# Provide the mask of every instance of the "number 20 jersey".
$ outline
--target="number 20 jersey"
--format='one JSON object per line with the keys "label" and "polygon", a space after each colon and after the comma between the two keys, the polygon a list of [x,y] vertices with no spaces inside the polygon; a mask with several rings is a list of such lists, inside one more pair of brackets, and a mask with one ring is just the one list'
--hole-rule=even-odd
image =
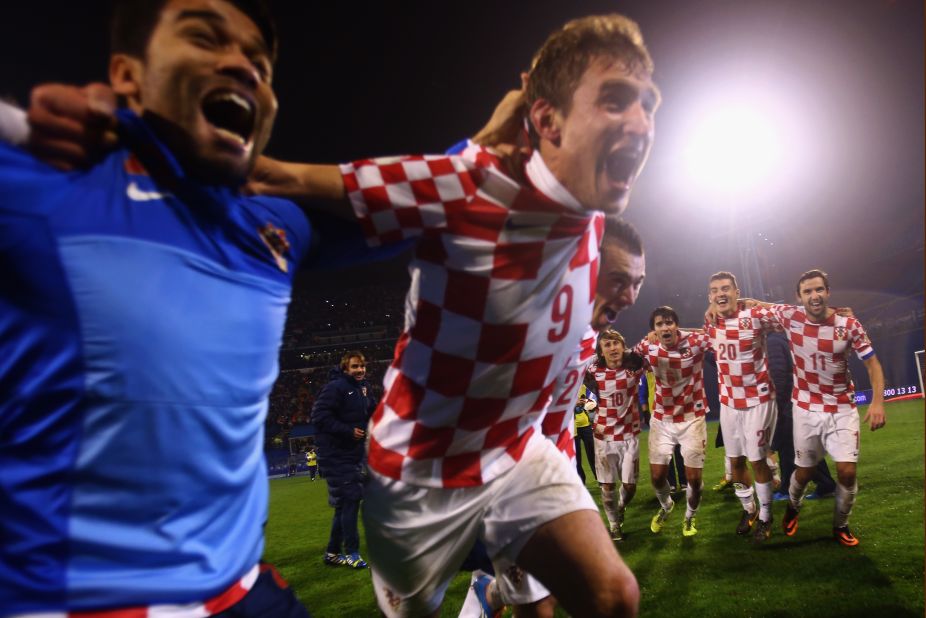
{"label": "number 20 jersey", "polygon": [[848,412],[856,409],[853,384],[848,369],[848,355],[851,348],[861,360],[869,359],[875,352],[867,335],[862,326],[855,318],[833,314],[821,323],[812,323],[802,308],[789,305],[773,305],[772,310],[781,323],[788,337],[793,359],[794,384],[792,398],[794,404],[805,410],[825,413]]}
{"label": "number 20 jersey", "polygon": [[727,407],[741,410],[753,407],[770,400],[774,397],[774,389],[768,371],[765,333],[777,329],[777,320],[769,310],[758,306],[739,310],[730,318],[720,317],[712,323],[705,324],[707,334],[715,354],[717,364],[720,402]]}
{"label": "number 20 jersey", "polygon": [[553,176],[537,152],[524,169],[530,184],[520,185],[504,171],[498,158],[485,148],[470,145],[460,155],[420,156],[359,161],[340,168],[356,216],[371,246],[417,237],[416,253],[410,265],[411,285],[406,300],[406,323],[384,381],[386,392],[371,421],[368,465],[379,474],[418,486],[463,487],[482,485],[505,472],[519,460],[530,438],[540,439],[540,425],[554,389],[555,381],[590,323],[604,216],[586,212]]}

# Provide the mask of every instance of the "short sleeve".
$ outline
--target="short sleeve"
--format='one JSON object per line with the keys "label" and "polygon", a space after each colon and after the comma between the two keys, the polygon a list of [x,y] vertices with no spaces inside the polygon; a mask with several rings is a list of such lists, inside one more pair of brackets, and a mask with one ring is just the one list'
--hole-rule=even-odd
{"label": "short sleeve", "polygon": [[484,171],[478,158],[469,157],[476,149],[471,147],[462,155],[443,155],[413,156],[362,160],[342,165],[341,171],[348,197],[368,243],[372,246],[393,243],[422,235],[426,231],[446,228],[448,207],[462,206],[475,195]]}
{"label": "short sleeve", "polygon": [[866,360],[875,354],[869,338],[861,323],[853,318],[849,318],[847,326],[852,346],[859,359]]}
{"label": "short sleeve", "polygon": [[774,312],[768,308],[760,305],[756,305],[751,310],[751,315],[760,320],[760,323],[764,331],[769,332],[782,332],[783,330],[782,324]]}

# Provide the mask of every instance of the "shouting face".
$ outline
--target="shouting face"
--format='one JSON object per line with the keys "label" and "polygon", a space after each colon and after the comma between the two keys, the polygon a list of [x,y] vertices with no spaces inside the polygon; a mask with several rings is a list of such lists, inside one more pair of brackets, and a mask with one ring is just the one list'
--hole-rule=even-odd
{"label": "shouting face", "polygon": [[541,154],[554,175],[586,209],[619,214],[626,208],[632,187],[647,158],[654,137],[654,114],[659,102],[659,95],[649,73],[642,69],[631,71],[620,59],[597,55],[590,61],[575,90],[568,110],[558,110],[541,100],[534,103],[531,112],[532,120],[541,137]]}
{"label": "shouting face", "polygon": [[110,78],[116,93],[125,98],[131,109],[148,117],[186,169],[212,182],[235,184],[244,179],[269,138],[278,104],[271,86],[272,68],[271,53],[259,29],[251,19],[231,4],[222,0],[168,0],[150,37],[143,59],[115,53],[110,61]]}

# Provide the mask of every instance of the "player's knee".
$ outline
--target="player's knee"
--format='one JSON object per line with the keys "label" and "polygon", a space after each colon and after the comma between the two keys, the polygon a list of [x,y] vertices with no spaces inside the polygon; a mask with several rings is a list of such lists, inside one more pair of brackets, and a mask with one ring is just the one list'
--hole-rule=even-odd
{"label": "player's knee", "polygon": [[629,617],[637,615],[639,604],[639,588],[635,577],[626,565],[622,564],[619,569],[615,570],[609,578],[609,585],[598,587],[594,590],[593,606],[591,615],[610,618],[615,617]]}

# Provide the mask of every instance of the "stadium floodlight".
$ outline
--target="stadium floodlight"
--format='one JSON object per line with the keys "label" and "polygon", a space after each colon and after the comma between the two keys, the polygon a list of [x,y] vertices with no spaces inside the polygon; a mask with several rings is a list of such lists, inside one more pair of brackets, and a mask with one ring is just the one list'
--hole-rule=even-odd
{"label": "stadium floodlight", "polygon": [[751,207],[758,201],[773,198],[784,190],[793,188],[808,148],[801,138],[805,134],[798,125],[801,116],[787,102],[777,98],[778,92],[774,85],[766,84],[752,87],[735,84],[728,87],[713,87],[711,97],[693,98],[686,112],[686,126],[680,127],[680,185],[689,195],[695,194],[724,208]]}

